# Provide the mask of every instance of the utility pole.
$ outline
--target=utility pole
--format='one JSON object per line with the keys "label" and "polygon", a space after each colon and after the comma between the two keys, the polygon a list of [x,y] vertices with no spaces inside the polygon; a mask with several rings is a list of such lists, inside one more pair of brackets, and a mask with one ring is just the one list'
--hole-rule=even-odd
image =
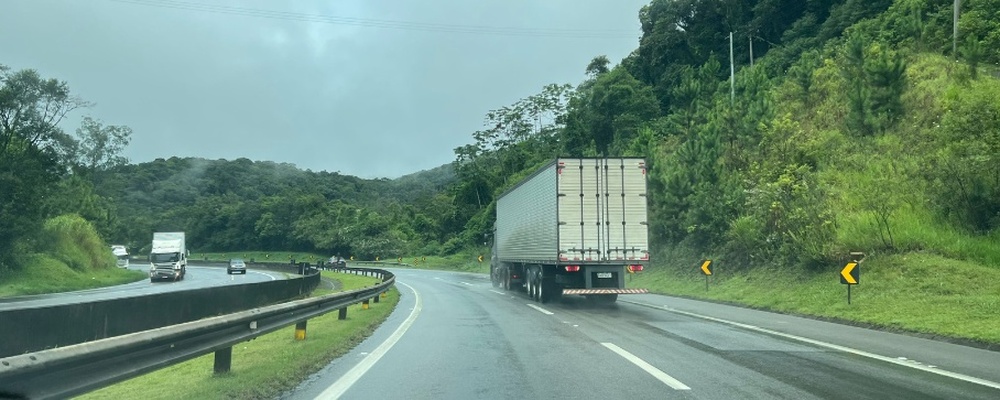
{"label": "utility pole", "polygon": [[954,0],[953,33],[953,60],[957,62],[957,43],[958,29],[961,0]]}
{"label": "utility pole", "polygon": [[751,34],[749,38],[750,59],[750,65],[752,68],[754,64],[753,49],[753,38]]}
{"label": "utility pole", "polygon": [[729,38],[730,46],[730,56],[731,78],[731,103],[734,103],[735,99],[734,73],[733,49],[733,32],[730,32]]}

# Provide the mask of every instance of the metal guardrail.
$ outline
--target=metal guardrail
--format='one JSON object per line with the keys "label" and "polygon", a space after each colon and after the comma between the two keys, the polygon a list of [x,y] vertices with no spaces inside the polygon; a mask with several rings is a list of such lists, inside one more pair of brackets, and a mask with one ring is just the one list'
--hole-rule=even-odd
{"label": "metal guardrail", "polygon": [[30,399],[66,398],[87,392],[212,352],[216,353],[215,372],[228,372],[232,346],[293,324],[304,333],[306,320],[336,310],[340,310],[340,320],[346,318],[346,307],[359,302],[378,301],[378,296],[394,285],[395,277],[390,272],[376,269],[345,268],[340,270],[345,272],[382,277],[382,283],[371,287],[273,305],[255,309],[58,348],[4,358],[0,359],[0,398]]}
{"label": "metal guardrail", "polygon": [[408,263],[399,262],[393,261],[350,261],[351,264],[362,265],[367,265],[384,266],[382,265],[394,266],[413,267],[413,265]]}

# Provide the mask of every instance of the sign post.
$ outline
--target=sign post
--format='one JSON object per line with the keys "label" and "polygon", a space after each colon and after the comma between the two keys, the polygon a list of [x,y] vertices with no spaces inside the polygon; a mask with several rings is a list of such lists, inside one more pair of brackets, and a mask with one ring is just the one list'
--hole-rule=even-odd
{"label": "sign post", "polygon": [[712,264],[712,260],[707,259],[703,261],[701,266],[701,270],[705,276],[706,293],[709,289],[709,276],[712,275],[711,264]]}
{"label": "sign post", "polygon": [[851,261],[844,266],[840,272],[840,282],[847,285],[847,299],[849,306],[851,303],[851,287],[860,283],[860,264],[864,258],[864,253],[860,252],[851,252]]}

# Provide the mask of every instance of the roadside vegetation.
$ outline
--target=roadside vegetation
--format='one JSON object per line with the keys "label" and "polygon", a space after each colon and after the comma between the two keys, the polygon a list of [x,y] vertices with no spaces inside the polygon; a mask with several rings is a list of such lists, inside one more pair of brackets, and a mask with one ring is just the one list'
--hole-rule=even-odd
{"label": "roadside vegetation", "polygon": [[[370,303],[369,310],[362,310],[360,304],[348,307],[347,320],[339,321],[336,311],[308,321],[306,341],[294,340],[294,325],[233,346],[231,372],[216,377],[213,372],[214,354],[209,354],[104,388],[79,397],[81,399],[171,399],[183,398],[196,399],[272,399],[293,388],[309,375],[317,371],[334,359],[346,353],[370,335],[390,314],[399,300],[399,292],[394,288],[378,303]],[[374,278],[324,271],[324,277],[341,281],[344,291],[377,284],[379,280]],[[167,375],[170,382],[183,382],[183,384],[169,386],[169,390],[164,390],[164,379]],[[327,295],[330,291],[316,290],[312,296]]]}
{"label": "roadside vegetation", "polygon": [[0,297],[72,291],[133,282],[145,279],[147,275],[142,272],[118,268],[114,257],[89,222],[76,215],[63,215],[48,220],[43,225],[40,234],[41,240],[37,252],[20,255],[15,258],[16,262],[27,267],[18,272],[0,269]]}
{"label": "roadside vegetation", "polygon": [[725,263],[713,264],[713,275],[706,290],[706,279],[699,269],[701,260],[674,254],[673,264],[659,262],[658,266],[632,276],[629,286],[647,288],[653,292],[748,306],[754,308],[822,319],[896,332],[913,334],[981,347],[996,349],[1000,344],[1000,312],[1000,298],[997,287],[1000,277],[1000,269],[926,253],[910,253],[870,257],[863,262],[860,284],[852,287],[851,304],[847,304],[847,288],[839,280],[839,268],[831,268],[825,273],[798,271],[780,266],[773,266],[734,271]]}

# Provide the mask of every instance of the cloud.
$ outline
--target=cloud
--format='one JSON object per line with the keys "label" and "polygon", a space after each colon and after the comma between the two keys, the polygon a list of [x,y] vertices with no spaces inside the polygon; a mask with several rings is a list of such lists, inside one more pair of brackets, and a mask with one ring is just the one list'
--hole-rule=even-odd
{"label": "cloud", "polygon": [[[45,76],[66,80],[75,93],[98,104],[86,112],[109,123],[130,125],[135,133],[126,154],[135,163],[169,156],[265,160],[293,163],[304,169],[336,171],[366,178],[399,176],[452,161],[452,149],[471,141],[471,133],[480,128],[485,113],[537,92],[547,83],[579,83],[588,60],[603,53],[616,62],[636,47],[639,35],[637,12],[646,1],[558,0],[523,2],[497,0],[359,1],[202,1],[197,8],[169,0],[112,1],[16,0],[5,2],[0,19],[0,48],[5,49],[0,63],[16,68],[36,68]],[[580,38],[599,30],[615,30],[606,37]],[[66,131],[74,131],[80,115],[67,121]]]}

